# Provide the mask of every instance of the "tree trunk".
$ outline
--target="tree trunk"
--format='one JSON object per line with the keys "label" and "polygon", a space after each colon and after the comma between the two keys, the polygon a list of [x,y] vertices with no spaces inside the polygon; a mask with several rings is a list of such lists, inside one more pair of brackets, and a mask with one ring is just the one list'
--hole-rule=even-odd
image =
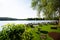
{"label": "tree trunk", "polygon": [[38,18],[40,18],[40,12],[39,10],[37,14]]}
{"label": "tree trunk", "polygon": [[60,28],[60,8],[58,9],[59,15],[59,21],[58,24]]}

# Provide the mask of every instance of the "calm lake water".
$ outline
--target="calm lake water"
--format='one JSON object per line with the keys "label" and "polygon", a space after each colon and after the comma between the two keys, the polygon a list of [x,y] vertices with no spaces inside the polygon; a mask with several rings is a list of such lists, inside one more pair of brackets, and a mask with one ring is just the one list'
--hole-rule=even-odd
{"label": "calm lake water", "polygon": [[1,29],[2,31],[2,27],[1,26],[9,23],[21,24],[25,24],[32,23],[37,23],[48,22],[55,22],[57,20],[21,20],[19,21],[0,21],[0,31]]}

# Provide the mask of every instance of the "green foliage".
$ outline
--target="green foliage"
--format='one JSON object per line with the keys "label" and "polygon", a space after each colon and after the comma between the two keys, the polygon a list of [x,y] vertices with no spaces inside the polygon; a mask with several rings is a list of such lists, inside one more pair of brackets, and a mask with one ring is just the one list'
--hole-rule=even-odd
{"label": "green foliage", "polygon": [[[58,14],[59,14],[58,17],[60,14],[60,4],[60,0],[32,0],[32,4],[31,4],[33,9],[35,9],[40,13],[42,10],[44,13],[45,17],[49,18],[53,18]],[[55,14],[57,11],[59,12],[59,13]],[[38,13],[38,15],[39,15],[39,14]],[[54,15],[54,16],[53,17],[53,15]],[[58,10],[58,9],[59,9],[59,10]]]}
{"label": "green foliage", "polygon": [[9,24],[2,26],[3,28],[0,34],[0,40],[22,40],[23,36],[22,38],[22,34],[23,34],[25,30],[25,26],[24,25],[16,24],[18,25],[12,24]]}
{"label": "green foliage", "polygon": [[[0,40],[41,40],[40,37],[42,31],[40,30],[48,31],[49,32],[53,31],[60,32],[60,29],[56,30],[51,30],[50,27],[54,26],[52,25],[48,25],[50,24],[44,25],[43,24],[41,28],[41,24],[37,26],[34,26],[34,28],[30,27],[30,25],[28,26],[24,24],[8,24],[1,27],[3,27],[2,31],[0,31]],[[48,37],[47,37],[47,40],[51,39]],[[44,33],[45,33],[45,32],[44,31]]]}

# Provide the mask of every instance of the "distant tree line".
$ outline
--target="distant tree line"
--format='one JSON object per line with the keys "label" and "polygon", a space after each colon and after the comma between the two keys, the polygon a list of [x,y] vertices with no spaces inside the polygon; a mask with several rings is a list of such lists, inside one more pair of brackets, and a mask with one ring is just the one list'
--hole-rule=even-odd
{"label": "distant tree line", "polygon": [[59,20],[59,17],[55,17],[53,18],[27,18],[27,20]]}

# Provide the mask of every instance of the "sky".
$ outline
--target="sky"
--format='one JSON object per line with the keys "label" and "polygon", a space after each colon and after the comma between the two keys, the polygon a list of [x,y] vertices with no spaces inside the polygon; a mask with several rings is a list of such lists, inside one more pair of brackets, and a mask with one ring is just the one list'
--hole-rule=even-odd
{"label": "sky", "polygon": [[31,0],[0,0],[0,17],[8,17],[21,19],[28,18],[32,18],[37,17],[37,13],[35,9],[34,11],[31,7]]}

